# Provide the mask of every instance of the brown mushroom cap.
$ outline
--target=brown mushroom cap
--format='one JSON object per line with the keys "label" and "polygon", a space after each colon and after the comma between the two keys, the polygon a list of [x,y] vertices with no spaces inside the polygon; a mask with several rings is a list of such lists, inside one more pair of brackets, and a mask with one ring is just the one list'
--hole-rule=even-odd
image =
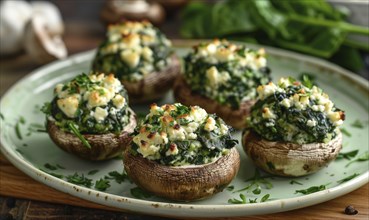
{"label": "brown mushroom cap", "polygon": [[242,102],[239,109],[233,109],[227,105],[222,105],[215,101],[209,98],[194,92],[191,89],[183,77],[179,76],[176,81],[173,89],[174,93],[175,100],[185,105],[197,105],[205,109],[209,113],[215,113],[219,116],[228,124],[237,129],[245,128],[246,124],[246,117],[250,114],[251,108],[256,101],[252,100]]}
{"label": "brown mushroom cap", "polygon": [[334,139],[327,143],[321,143],[299,144],[287,142],[273,141],[269,141],[264,139],[254,131],[249,130],[244,133],[242,140],[242,144],[246,153],[254,162],[257,166],[269,173],[281,176],[304,176],[316,172],[327,165],[336,158],[342,147],[342,135],[340,131]]}
{"label": "brown mushroom cap", "polygon": [[55,144],[65,151],[76,155],[81,158],[96,161],[101,160],[105,160],[116,157],[122,153],[125,148],[129,145],[132,139],[129,134],[133,132],[136,125],[136,120],[135,115],[131,109],[131,113],[130,122],[119,135],[111,133],[103,134],[83,134],[84,138],[88,141],[91,146],[91,149],[87,148],[81,141],[78,137],[71,133],[62,131],[53,121],[47,120],[47,130],[51,138]]}
{"label": "brown mushroom cap", "polygon": [[125,150],[123,155],[124,167],[131,180],[137,184],[140,187],[158,196],[179,201],[190,201],[202,199],[209,197],[218,192],[223,190],[232,180],[236,175],[239,169],[240,163],[240,157],[237,149],[234,146],[227,155],[223,156],[213,163],[201,165],[175,167],[162,165],[154,161],[146,159],[141,156],[135,156],[130,153],[130,147]]}
{"label": "brown mushroom cap", "polygon": [[147,75],[141,80],[137,82],[133,82],[122,80],[122,83],[127,91],[130,99],[130,103],[141,103],[155,100],[160,98],[172,87],[175,80],[177,76],[180,72],[180,61],[176,55],[172,55],[171,58],[172,62],[169,66],[159,72],[153,72]]}

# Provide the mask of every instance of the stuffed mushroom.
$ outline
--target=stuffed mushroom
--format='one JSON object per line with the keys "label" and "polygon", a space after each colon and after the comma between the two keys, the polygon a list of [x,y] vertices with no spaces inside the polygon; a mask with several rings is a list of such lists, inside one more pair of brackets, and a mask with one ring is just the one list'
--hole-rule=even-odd
{"label": "stuffed mushroom", "polygon": [[265,85],[259,86],[257,90],[259,99],[252,108],[251,115],[248,120],[248,127],[245,131],[242,140],[243,146],[247,154],[254,162],[257,166],[270,173],[282,176],[301,176],[313,173],[328,165],[330,161],[335,159],[342,147],[342,135],[339,129],[345,119],[345,113],[334,105],[327,94],[319,88],[308,83],[303,84],[291,78],[281,78],[278,84],[270,83]]}
{"label": "stuffed mushroom", "polygon": [[171,49],[171,42],[166,38],[164,34],[147,21],[139,22],[128,21],[123,23],[108,26],[107,36],[103,43],[99,46],[97,53],[92,65],[92,70],[108,73],[112,73],[121,80],[129,95],[131,102],[136,103],[144,102],[158,99],[164,95],[172,86],[176,77],[180,71],[180,63],[178,59]]}
{"label": "stuffed mushroom", "polygon": [[136,128],[131,145],[125,151],[123,155],[124,167],[131,180],[132,180],[140,187],[156,195],[178,201],[190,201],[206,198],[224,189],[232,180],[238,172],[240,163],[239,153],[235,147],[237,141],[231,138],[230,129],[218,116],[211,114],[207,114],[205,110],[197,106],[189,107],[177,103],[172,105],[167,104],[160,107],[155,104],[151,105],[150,112],[142,123]]}
{"label": "stuffed mushroom", "polygon": [[123,151],[131,141],[130,134],[133,132],[136,125],[136,120],[134,112],[129,108],[127,95],[125,90],[120,81],[111,74],[107,75],[101,73],[88,75],[83,74],[64,84],[57,84],[54,90],[54,98],[51,103],[46,103],[42,110],[47,116],[47,120],[46,125],[49,135],[56,145],[68,152],[76,155],[82,158],[92,160],[106,160],[121,155]]}
{"label": "stuffed mushroom", "polygon": [[257,51],[248,48],[242,45],[237,45],[224,41],[214,40],[213,42],[200,44],[194,47],[194,50],[185,57],[184,74],[178,77],[175,83],[174,90],[174,94],[176,101],[189,105],[198,105],[204,108],[208,112],[217,114],[228,124],[238,129],[244,128],[246,118],[249,114],[251,106],[254,104],[256,97],[256,88],[260,85],[264,84],[270,81],[270,71],[266,64],[265,51],[261,49]]}

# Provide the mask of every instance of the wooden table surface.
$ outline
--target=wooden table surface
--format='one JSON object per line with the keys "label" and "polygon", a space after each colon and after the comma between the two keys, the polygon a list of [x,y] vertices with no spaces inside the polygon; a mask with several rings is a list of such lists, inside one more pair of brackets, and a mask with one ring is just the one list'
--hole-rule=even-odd
{"label": "wooden table surface", "polygon": [[[13,166],[4,156],[0,154],[0,219],[162,219],[165,217],[150,216],[137,213],[133,213],[104,206],[80,199],[56,190],[40,183],[32,179]],[[366,185],[348,194],[330,201],[309,207],[281,213],[257,216],[252,216],[251,219],[323,219],[327,218],[346,219],[369,219],[369,184]],[[100,23],[89,24],[94,27],[87,30],[82,28],[85,24],[77,22],[67,22],[65,39],[70,55],[83,51],[91,49],[96,47],[103,37],[103,29]],[[0,95],[2,96],[8,88],[21,78],[40,65],[34,63],[28,55],[21,53],[16,56],[8,57],[1,57],[0,62]],[[163,31],[171,37],[178,37],[178,33],[173,31],[174,23],[162,26]],[[343,211],[347,205],[352,205],[360,212],[356,215],[345,215]],[[238,217],[226,219],[245,219],[248,217]]]}

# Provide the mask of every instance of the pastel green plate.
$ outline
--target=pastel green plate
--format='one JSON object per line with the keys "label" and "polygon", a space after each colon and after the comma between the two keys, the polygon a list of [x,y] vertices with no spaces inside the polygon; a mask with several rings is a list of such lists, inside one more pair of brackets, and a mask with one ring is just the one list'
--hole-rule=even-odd
{"label": "pastel green plate", "polygon": [[[88,73],[91,61],[94,55],[94,50],[75,55],[67,59],[49,64],[33,72],[18,82],[2,97],[0,107],[2,115],[1,124],[1,151],[14,165],[31,177],[40,182],[56,189],[87,200],[109,206],[147,214],[184,217],[209,217],[240,216],[280,212],[305,207],[326,201],[346,194],[362,186],[369,181],[369,160],[348,163],[368,153],[369,87],[369,82],[343,69],[322,60],[286,51],[265,47],[268,55],[268,63],[271,68],[274,82],[283,76],[292,76],[298,78],[302,72],[307,72],[316,77],[316,81],[339,107],[346,111],[345,131],[343,153],[358,150],[357,154],[351,160],[345,159],[340,159],[333,162],[327,167],[315,174],[299,178],[289,178],[273,177],[261,172],[265,183],[260,183],[261,191],[259,195],[254,184],[247,190],[240,192],[235,192],[250,185],[253,181],[246,181],[254,176],[255,168],[243,151],[241,145],[237,146],[241,155],[241,169],[229,188],[206,200],[187,203],[179,203],[152,196],[139,199],[131,195],[131,190],[137,186],[127,180],[119,184],[113,179],[109,180],[111,186],[104,192],[96,190],[94,186],[96,181],[114,171],[123,172],[122,160],[116,159],[106,162],[93,162],[85,161],[63,151],[56,147],[47,134],[34,131],[38,129],[37,124],[44,124],[45,117],[39,110],[43,103],[52,99],[52,90],[56,84],[67,80],[83,72]],[[83,175],[92,180],[92,187],[87,187],[69,183],[66,177],[74,174]],[[181,56],[187,53],[195,41],[181,41],[176,43],[176,52]],[[295,192],[299,190],[324,185],[326,189],[306,195]],[[228,203],[229,199],[240,199],[240,194],[245,195],[247,203],[243,204]],[[148,112],[149,105],[132,106],[136,112]],[[173,103],[172,93],[169,94],[157,104]],[[57,178],[49,173],[64,175],[63,178]],[[241,132],[236,132],[234,136],[240,139]],[[261,203],[262,198],[266,198],[268,193],[270,198]],[[94,170],[98,170],[93,175],[88,173]],[[45,164],[53,165],[45,168]],[[22,124],[21,117],[25,118]]]}

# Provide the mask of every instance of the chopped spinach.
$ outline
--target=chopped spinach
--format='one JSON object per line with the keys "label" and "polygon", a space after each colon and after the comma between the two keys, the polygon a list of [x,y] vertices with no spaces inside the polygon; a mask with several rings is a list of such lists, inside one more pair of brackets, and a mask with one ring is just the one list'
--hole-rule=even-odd
{"label": "chopped spinach", "polygon": [[105,179],[113,179],[119,184],[120,184],[126,180],[127,178],[128,180],[128,176],[124,170],[122,173],[120,173],[116,171],[113,171],[108,173],[108,176],[105,176]]}
{"label": "chopped spinach", "polygon": [[294,184],[303,185],[303,184],[295,180],[292,180],[289,182],[292,186]]}
{"label": "chopped spinach", "polygon": [[88,175],[93,175],[97,173],[98,172],[100,171],[96,169],[94,170],[92,170],[88,172]]}
{"label": "chopped spinach", "polygon": [[234,190],[234,186],[232,185],[228,186],[225,188],[229,191],[233,191]]}

